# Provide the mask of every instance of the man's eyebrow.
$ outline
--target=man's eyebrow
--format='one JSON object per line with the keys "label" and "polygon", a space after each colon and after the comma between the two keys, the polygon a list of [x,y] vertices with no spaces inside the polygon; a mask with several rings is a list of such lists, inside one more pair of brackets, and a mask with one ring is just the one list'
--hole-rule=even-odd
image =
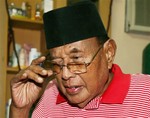
{"label": "man's eyebrow", "polygon": [[70,53],[76,53],[83,52],[83,51],[77,48],[74,48],[70,50]]}
{"label": "man's eyebrow", "polygon": [[55,57],[49,53],[46,55],[46,59],[49,60],[62,59],[61,57]]}
{"label": "man's eyebrow", "polygon": [[47,53],[45,57],[47,58],[45,59],[53,59],[53,58],[50,54],[49,52],[48,55]]}
{"label": "man's eyebrow", "polygon": [[[74,53],[78,53],[83,52],[83,51],[75,47],[73,48],[69,51],[70,55],[72,53],[73,54]],[[57,57],[53,57],[49,52],[47,55],[46,53],[46,57],[45,55],[46,59],[51,60],[59,58]]]}

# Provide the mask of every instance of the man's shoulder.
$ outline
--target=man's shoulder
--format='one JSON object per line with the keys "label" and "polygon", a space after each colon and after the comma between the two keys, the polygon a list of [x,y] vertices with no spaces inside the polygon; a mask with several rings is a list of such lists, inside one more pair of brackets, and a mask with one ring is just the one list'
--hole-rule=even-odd
{"label": "man's shoulder", "polygon": [[145,89],[149,89],[150,91],[150,75],[144,74],[132,74],[131,77],[131,81],[130,86],[136,88]]}
{"label": "man's shoulder", "polygon": [[130,85],[129,88],[125,101],[128,101],[129,103],[129,100],[131,105],[133,101],[133,104],[135,104],[135,103],[139,105],[143,104],[144,101],[145,104],[149,102],[150,95],[149,90],[150,92],[150,75],[140,74],[132,74],[131,77]]}
{"label": "man's shoulder", "polygon": [[131,74],[131,80],[145,81],[150,81],[150,75],[146,74],[142,74],[139,73],[135,74]]}

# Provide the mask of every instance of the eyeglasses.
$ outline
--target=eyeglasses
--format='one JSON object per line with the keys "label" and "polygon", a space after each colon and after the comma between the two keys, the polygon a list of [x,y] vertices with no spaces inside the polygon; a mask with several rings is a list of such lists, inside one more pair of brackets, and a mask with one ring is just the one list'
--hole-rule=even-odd
{"label": "eyeglasses", "polygon": [[93,57],[92,58],[90,62],[88,63],[83,62],[79,63],[69,63],[66,65],[61,65],[53,63],[52,62],[51,60],[47,59],[42,63],[42,67],[43,67],[48,70],[50,70],[48,69],[52,70],[55,75],[59,74],[63,68],[63,67],[67,67],[67,70],[68,68],[70,72],[77,74],[79,74],[87,72],[87,68],[92,62],[94,60],[98,53],[101,49],[103,46],[99,47],[97,51]]}

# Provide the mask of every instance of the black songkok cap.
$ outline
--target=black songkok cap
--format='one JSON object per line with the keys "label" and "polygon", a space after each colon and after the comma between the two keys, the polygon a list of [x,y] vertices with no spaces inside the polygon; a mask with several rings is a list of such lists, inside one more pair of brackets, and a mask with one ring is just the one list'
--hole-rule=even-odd
{"label": "black songkok cap", "polygon": [[100,39],[101,40],[106,41],[108,38],[107,33],[103,25],[102,21],[100,17],[97,9],[94,3],[90,1],[82,1],[84,2],[79,2],[75,4],[65,7],[53,10],[48,12],[44,14],[43,18],[44,22],[44,28],[45,32],[47,49],[49,49],[60,46],[64,45],[78,41],[93,37],[99,37]]}

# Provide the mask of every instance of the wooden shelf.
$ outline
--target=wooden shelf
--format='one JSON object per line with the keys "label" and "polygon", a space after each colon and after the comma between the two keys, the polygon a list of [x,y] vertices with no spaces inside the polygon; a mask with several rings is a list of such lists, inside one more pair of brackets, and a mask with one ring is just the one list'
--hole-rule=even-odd
{"label": "wooden shelf", "polygon": [[42,20],[38,20],[32,19],[26,17],[20,16],[12,16],[11,19],[15,21],[19,21],[26,22],[39,24],[43,24],[43,21]]}
{"label": "wooden shelf", "polygon": [[[12,26],[14,32],[14,36],[16,43],[21,44],[19,45],[24,45],[25,43],[31,45],[31,46],[36,48],[43,54],[45,54],[46,46],[44,29],[42,20],[38,20],[32,19],[26,17],[20,16],[13,16],[12,18],[11,16],[10,22]],[[2,96],[0,96],[1,99],[4,95],[4,99],[6,99],[7,102],[10,97],[11,97],[10,88],[10,82],[11,80],[19,71],[18,67],[9,67],[5,66],[4,70],[7,70],[6,75],[3,74],[3,70],[2,73],[2,77],[0,78],[7,78],[5,79],[7,80],[3,79],[6,84],[6,86],[2,87],[7,90],[1,92],[6,93]],[[42,0],[8,0],[8,5],[9,5],[13,2],[15,5],[15,7],[20,8],[22,4],[23,1],[28,2],[31,6],[32,9],[31,14],[34,13],[36,4],[42,2]],[[61,7],[66,6],[67,0],[54,0],[54,8],[58,8]],[[10,40],[7,40],[8,28],[8,23],[6,22],[7,20],[4,21],[2,17],[2,20],[0,20],[0,22],[3,22],[7,25],[3,27],[5,28],[0,28],[6,30],[6,34],[4,31],[3,35],[6,35],[4,39],[7,39],[2,41],[3,42],[7,41],[4,47],[6,47],[8,46],[7,42]],[[9,57],[13,52],[13,47],[11,44],[10,49],[10,55],[7,55],[7,49],[6,49],[2,52],[5,54],[6,58],[7,61],[7,57],[9,61]],[[1,16],[3,17],[7,17],[6,12],[4,13],[5,10],[3,10],[3,7],[5,7],[5,2],[1,2],[4,4],[2,5],[0,5],[2,9],[2,13]],[[0,108],[3,108],[4,105],[0,106]],[[4,64],[7,65],[7,64],[8,63]],[[6,102],[4,100],[2,101]],[[1,60],[0,62],[2,62]],[[1,81],[0,83],[2,83]],[[2,67],[3,69],[3,66]]]}
{"label": "wooden shelf", "polygon": [[41,20],[37,20],[31,19],[24,17],[18,16],[14,16],[12,17],[11,18],[11,19],[13,27],[16,27],[30,29],[34,29],[39,30],[43,28],[43,21]]}
{"label": "wooden shelf", "polygon": [[18,67],[7,67],[7,72],[14,73],[18,73],[19,70]]}

